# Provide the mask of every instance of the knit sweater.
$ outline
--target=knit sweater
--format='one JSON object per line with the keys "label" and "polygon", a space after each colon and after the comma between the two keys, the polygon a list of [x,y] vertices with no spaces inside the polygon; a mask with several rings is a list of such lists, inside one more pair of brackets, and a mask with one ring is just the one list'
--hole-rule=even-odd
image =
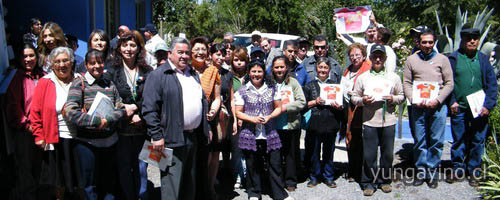
{"label": "knit sweater", "polygon": [[[106,138],[111,136],[114,132],[114,127],[125,114],[121,98],[116,88],[113,83],[104,79],[95,79],[87,72],[84,79],[78,78],[73,81],[68,95],[63,114],[67,120],[78,128],[77,133],[77,138],[87,138],[91,139],[100,138]],[[108,124],[106,129],[100,130],[94,129],[101,124],[101,117],[88,115],[87,113],[82,111],[82,107],[87,111],[89,110],[96,96],[97,92],[100,92],[109,97],[115,106],[115,110],[110,117],[106,118]]]}
{"label": "knit sweater", "polygon": [[[395,125],[397,120],[395,109],[396,105],[402,103],[404,100],[403,90],[400,77],[396,74],[392,72],[388,72],[384,75],[380,77],[374,77],[377,76],[369,72],[360,75],[357,80],[351,99],[354,104],[358,106],[363,106],[363,125],[367,125],[373,127],[385,127]],[[365,95],[367,86],[374,83],[379,78],[383,78],[381,79],[387,80],[392,84],[390,93],[393,99],[392,103],[387,103],[387,109],[384,114],[383,107],[384,101],[377,101],[373,103],[368,105],[364,105],[362,97]],[[385,114],[385,120],[383,115]]]}
{"label": "knit sweater", "polygon": [[437,54],[430,59],[425,61],[420,58],[418,54],[414,54],[409,56],[404,66],[404,81],[403,85],[404,93],[410,102],[413,102],[412,94],[413,90],[413,81],[426,81],[437,82],[440,87],[439,93],[437,99],[441,105],[454,89],[453,74],[450,63],[447,57],[439,53],[435,53]]}
{"label": "knit sweater", "polygon": [[[276,90],[276,86],[271,86],[262,94],[255,92],[249,91],[252,89],[247,85],[243,85],[238,91],[244,101],[244,110],[245,114],[255,117],[260,115],[265,116],[269,115],[273,112],[274,108],[274,98]],[[256,124],[244,121],[242,127],[240,134],[239,141],[239,148],[246,150],[257,151],[256,138],[257,133],[256,128]],[[278,134],[274,126],[274,120],[269,120],[264,126],[266,136],[267,148],[267,152],[274,150],[280,149],[282,145]]]}

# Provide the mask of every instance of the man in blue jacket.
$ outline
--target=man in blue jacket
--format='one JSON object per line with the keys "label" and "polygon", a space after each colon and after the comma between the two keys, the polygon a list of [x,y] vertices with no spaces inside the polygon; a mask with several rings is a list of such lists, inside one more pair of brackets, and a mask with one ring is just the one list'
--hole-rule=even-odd
{"label": "man in blue jacket", "polygon": [[[454,174],[446,181],[452,183],[465,175],[469,175],[469,184],[474,187],[478,185],[478,180],[480,173],[479,169],[484,151],[484,147],[488,126],[488,116],[491,110],[495,107],[497,99],[498,89],[496,78],[487,56],[477,50],[479,44],[480,34],[480,30],[476,28],[469,28],[465,26],[460,33],[462,38],[459,50],[452,53],[449,58],[453,70],[454,82],[454,90],[450,97],[451,124],[452,134],[454,140],[451,149],[451,159],[453,163]],[[484,102],[478,117],[474,118],[471,111],[467,96],[480,90],[484,91],[485,95]]]}

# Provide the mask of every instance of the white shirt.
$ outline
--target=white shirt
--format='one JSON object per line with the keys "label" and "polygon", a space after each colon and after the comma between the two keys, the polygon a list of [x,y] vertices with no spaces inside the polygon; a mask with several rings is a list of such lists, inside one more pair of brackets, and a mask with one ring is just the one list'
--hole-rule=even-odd
{"label": "white shirt", "polygon": [[[255,88],[251,82],[250,81],[244,85],[249,89],[249,92],[260,94],[264,94],[268,88],[267,84],[263,83],[263,84],[259,89]],[[256,130],[256,135],[257,135],[256,139],[266,139],[266,135],[265,128],[262,126],[257,125]],[[235,105],[238,106],[244,106],[245,102],[239,90],[234,95],[235,101]],[[273,97],[273,101],[277,101],[281,100],[281,98],[280,93],[276,91]],[[259,116],[263,116],[261,113]]]}
{"label": "white shirt", "polygon": [[350,96],[351,96],[354,89],[354,80],[356,76],[359,72],[359,68],[357,72],[350,72],[348,69],[348,73],[344,77],[343,75],[340,83],[341,85],[344,89],[344,93],[343,95],[345,100],[349,103],[350,101]]}
{"label": "white shirt", "polygon": [[154,51],[158,43],[165,43],[165,41],[158,35],[160,34],[157,34],[152,37],[152,38],[147,41],[145,45],[145,49],[152,55],[154,55]]}
{"label": "white shirt", "polygon": [[184,129],[185,130],[191,130],[196,129],[200,125],[202,117],[202,107],[203,109],[202,100],[202,95],[203,95],[201,86],[191,74],[189,73],[190,67],[188,66],[182,71],[176,67],[168,58],[169,65],[176,71],[176,75],[179,81],[182,88],[183,102]]}

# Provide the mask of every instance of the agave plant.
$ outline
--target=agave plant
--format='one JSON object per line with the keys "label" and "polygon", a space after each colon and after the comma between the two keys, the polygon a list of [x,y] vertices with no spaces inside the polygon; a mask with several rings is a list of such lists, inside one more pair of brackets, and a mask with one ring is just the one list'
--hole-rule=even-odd
{"label": "agave plant", "polygon": [[[463,14],[458,6],[456,16],[454,37],[453,40],[450,36],[447,26],[446,25],[444,29],[444,33],[442,28],[438,12],[435,9],[435,13],[438,25],[440,35],[444,35],[446,37],[446,41],[438,41],[443,44],[445,45],[438,45],[442,47],[439,51],[445,54],[449,54],[459,49],[461,39],[460,32],[464,24],[466,24],[468,19],[468,13],[466,10]],[[490,42],[485,42],[486,38],[491,27],[491,24],[485,29],[487,21],[491,16],[494,11],[494,9],[489,10],[487,6],[481,13],[478,12],[475,19],[473,23],[473,28],[476,28],[480,30],[482,34],[481,35],[479,44],[478,49],[480,49],[483,54],[489,55],[490,53],[497,44]]]}

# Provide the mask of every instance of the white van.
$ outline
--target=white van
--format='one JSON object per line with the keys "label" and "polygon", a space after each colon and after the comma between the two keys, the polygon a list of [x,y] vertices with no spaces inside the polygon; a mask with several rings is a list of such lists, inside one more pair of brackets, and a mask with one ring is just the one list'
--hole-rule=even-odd
{"label": "white van", "polygon": [[[285,41],[290,40],[295,40],[299,38],[299,36],[293,35],[284,34],[270,33],[261,33],[261,37],[264,38],[269,38],[271,43],[272,47],[282,49]],[[247,33],[249,34],[239,34],[235,35],[234,40],[236,41],[233,43],[237,46],[248,47],[251,43],[251,33]]]}

